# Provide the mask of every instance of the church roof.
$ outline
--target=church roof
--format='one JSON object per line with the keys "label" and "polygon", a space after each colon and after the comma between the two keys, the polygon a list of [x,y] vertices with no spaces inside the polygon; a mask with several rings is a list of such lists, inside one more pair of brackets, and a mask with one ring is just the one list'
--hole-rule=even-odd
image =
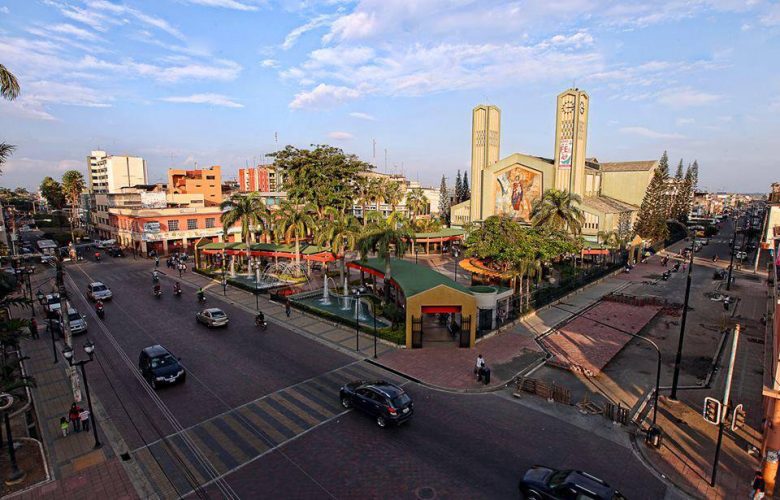
{"label": "church roof", "polygon": [[595,196],[591,197],[587,197],[583,198],[583,205],[596,210],[605,214],[610,213],[619,213],[629,211],[635,211],[640,210],[638,206],[623,202],[607,196]]}
{"label": "church roof", "polygon": [[658,162],[656,159],[651,161],[633,161],[621,162],[599,163],[603,172],[620,172],[643,171],[649,171],[653,169]]}

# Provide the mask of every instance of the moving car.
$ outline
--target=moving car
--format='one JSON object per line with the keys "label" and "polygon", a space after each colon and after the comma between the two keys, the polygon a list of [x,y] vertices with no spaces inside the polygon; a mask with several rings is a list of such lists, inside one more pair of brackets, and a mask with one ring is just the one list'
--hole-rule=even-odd
{"label": "moving car", "polygon": [[588,473],[575,470],[558,470],[551,468],[537,465],[526,471],[519,483],[520,498],[553,499],[626,500],[621,493],[610,486],[604,481]]}
{"label": "moving car", "polygon": [[196,319],[198,323],[202,323],[209,327],[227,326],[229,321],[228,316],[220,308],[208,308],[196,313]]}
{"label": "moving car", "polygon": [[410,396],[400,387],[394,384],[384,381],[369,382],[363,381],[356,381],[345,384],[340,390],[340,398],[342,406],[347,409],[352,408],[362,411],[375,419],[376,423],[379,427],[384,428],[391,424],[399,425],[409,420],[413,414],[413,402]]}
{"label": "moving car", "polygon": [[153,389],[157,389],[161,385],[167,384],[182,383],[186,381],[186,373],[178,358],[161,345],[155,345],[144,348],[139,355],[139,368],[143,377],[147,380]]}
{"label": "moving car", "polygon": [[[87,323],[84,316],[78,312],[74,307],[68,307],[68,322],[71,334],[76,335],[87,333]],[[57,334],[61,337],[64,337],[64,331],[60,320],[54,320],[52,323],[52,327]]]}
{"label": "moving car", "polygon": [[110,300],[113,296],[112,292],[109,287],[101,282],[93,282],[88,285],[88,289],[87,294],[90,299],[94,301],[100,300],[103,301]]}
{"label": "moving car", "polygon": [[112,257],[125,257],[124,251],[121,248],[117,247],[112,247],[107,250],[107,253]]}

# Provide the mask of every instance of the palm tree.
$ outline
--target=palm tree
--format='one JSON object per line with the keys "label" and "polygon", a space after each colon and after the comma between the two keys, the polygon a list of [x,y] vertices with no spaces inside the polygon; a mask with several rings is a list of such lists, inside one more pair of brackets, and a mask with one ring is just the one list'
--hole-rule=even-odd
{"label": "palm tree", "polygon": [[[4,65],[0,64],[0,95],[7,100],[13,100],[20,94],[20,87],[16,78]],[[13,145],[0,142],[0,167],[4,164],[15,148]]]}
{"label": "palm tree", "polygon": [[68,170],[63,174],[62,183],[62,190],[71,207],[71,215],[69,219],[71,234],[71,240],[74,246],[76,243],[74,233],[74,220],[78,211],[81,194],[85,188],[85,184],[83,176],[78,170]]}
{"label": "palm tree", "polygon": [[395,212],[398,204],[403,200],[404,191],[404,187],[400,182],[394,181],[387,182],[384,182],[382,186],[381,198],[385,203],[391,207],[391,212]]}
{"label": "palm tree", "polygon": [[623,248],[626,242],[624,238],[616,231],[600,231],[597,235],[597,237],[601,243],[609,249],[611,258],[614,264],[614,251]]}
{"label": "palm tree", "polygon": [[380,195],[381,185],[381,181],[377,178],[362,176],[358,176],[355,181],[355,199],[360,204],[363,223],[365,227],[367,224],[367,207],[372,201],[376,201]]}
{"label": "palm tree", "polygon": [[416,219],[416,215],[424,214],[429,205],[429,201],[421,188],[413,188],[407,192],[406,199],[406,206],[413,220]]}
{"label": "palm tree", "polygon": [[335,255],[341,258],[340,275],[340,283],[344,282],[346,251],[355,249],[361,233],[361,228],[356,218],[352,214],[347,214],[333,207],[326,207],[325,212],[328,217],[321,222],[315,242],[319,245],[324,246],[328,246]]}
{"label": "palm tree", "polygon": [[548,189],[542,196],[533,203],[531,214],[533,227],[546,227],[553,230],[563,230],[567,229],[572,232],[575,236],[581,234],[582,224],[584,220],[584,212],[576,205],[582,202],[581,198],[577,195],[564,190]]}
{"label": "palm tree", "polygon": [[282,204],[277,214],[277,227],[279,231],[277,238],[282,236],[288,243],[292,238],[295,242],[295,257],[296,265],[300,267],[300,239],[305,237],[310,230],[315,228],[316,224],[314,219],[309,213],[317,211],[315,206],[308,204],[302,207],[288,201]]}
{"label": "palm tree", "polygon": [[223,232],[226,242],[229,229],[240,221],[241,227],[241,239],[246,244],[247,258],[248,262],[250,254],[250,238],[252,226],[257,225],[265,226],[268,211],[262,199],[255,192],[248,195],[235,194],[228,199],[223,201],[219,206],[223,211],[221,218],[223,228]]}
{"label": "palm tree", "polygon": [[410,242],[414,243],[415,239],[413,231],[406,225],[390,226],[389,224],[373,230],[360,237],[359,244],[361,259],[365,259],[371,251],[376,251],[379,258],[384,260],[385,267],[384,278],[384,298],[383,303],[387,303],[390,298],[390,282],[392,274],[391,263],[391,257],[403,258],[408,248]]}

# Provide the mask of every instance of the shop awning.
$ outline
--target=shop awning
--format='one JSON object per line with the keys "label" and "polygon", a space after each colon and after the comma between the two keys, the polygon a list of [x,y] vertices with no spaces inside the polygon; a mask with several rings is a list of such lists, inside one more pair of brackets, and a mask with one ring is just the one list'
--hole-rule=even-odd
{"label": "shop awning", "polygon": [[420,311],[424,314],[429,314],[452,313],[460,313],[462,309],[461,306],[422,306]]}

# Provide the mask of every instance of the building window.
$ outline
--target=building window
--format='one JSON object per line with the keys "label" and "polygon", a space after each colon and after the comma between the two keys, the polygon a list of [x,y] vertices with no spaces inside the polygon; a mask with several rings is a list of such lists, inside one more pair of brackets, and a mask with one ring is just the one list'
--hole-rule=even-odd
{"label": "building window", "polygon": [[215,226],[215,218],[206,218],[205,221],[205,227],[208,228],[214,228]]}
{"label": "building window", "polygon": [[177,220],[168,220],[168,230],[171,231],[175,231],[179,230],[179,221]]}
{"label": "building window", "polygon": [[192,230],[197,229],[197,219],[187,219],[187,228],[188,230]]}

